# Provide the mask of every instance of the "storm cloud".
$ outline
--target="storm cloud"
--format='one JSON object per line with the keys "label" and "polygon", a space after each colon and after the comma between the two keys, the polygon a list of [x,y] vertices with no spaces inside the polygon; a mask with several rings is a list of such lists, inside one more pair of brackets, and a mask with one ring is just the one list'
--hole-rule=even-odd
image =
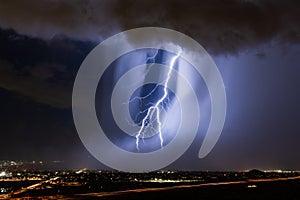
{"label": "storm cloud", "polygon": [[110,0],[99,1],[91,0],[69,1],[48,1],[44,0],[38,1],[28,0],[30,1],[0,1],[0,27],[4,29],[15,29],[18,33],[49,40],[57,35],[61,35],[78,40],[90,40],[99,42],[115,33],[128,29],[146,26],[156,26],[170,28],[184,33],[194,38],[212,53],[217,54],[236,54],[242,49],[252,48],[263,43],[290,43],[299,42],[300,38],[300,10],[299,1],[272,1],[268,0],[256,1],[237,0],[223,1],[214,0],[212,1],[194,1],[172,0],[160,1]]}
{"label": "storm cloud", "polygon": [[[182,32],[195,39],[212,55],[237,55],[241,52],[263,45],[281,45],[285,47],[300,41],[300,1],[272,1],[268,0],[256,1],[237,0],[223,1],[197,1],[167,0],[163,1],[109,0],[98,1],[94,0],[63,1],[50,0],[30,1],[20,1],[2,0],[0,4],[0,29],[13,31],[17,33],[7,36],[6,40],[12,41],[13,45],[2,44],[2,53],[11,50],[9,57],[20,50],[17,61],[22,58],[22,54],[28,56],[27,61],[41,59],[42,63],[16,63],[15,57],[9,60],[4,56],[5,65],[9,65],[12,70],[0,79],[0,86],[10,90],[15,90],[32,97],[40,102],[57,106],[70,106],[71,83],[74,79],[76,71],[88,52],[82,52],[82,46],[76,46],[68,40],[85,42],[89,42],[95,45],[112,35],[124,30],[141,27],[152,26],[170,28]],[[56,78],[58,74],[62,74],[62,70],[67,74],[72,74],[67,84],[61,84],[54,87],[49,86],[49,79]],[[55,51],[61,51],[53,56],[53,50],[40,53],[34,49],[50,49],[54,45]],[[20,71],[29,71],[27,79],[17,77]],[[39,45],[31,46],[26,43],[32,39]],[[256,55],[263,59],[264,52],[260,51]],[[46,87],[50,93],[44,94],[37,91],[43,91]],[[56,88],[65,88],[66,91],[61,91]],[[62,54],[67,62],[62,58],[57,60]],[[39,81],[31,85],[32,80]],[[53,101],[53,95],[59,100]],[[49,60],[52,57],[56,57],[56,60]],[[13,80],[14,84],[10,83],[9,79]],[[64,65],[73,65],[68,68]],[[49,58],[44,58],[47,53]],[[22,65],[20,68],[15,65]],[[36,98],[43,95],[43,98]],[[38,57],[43,54],[43,58]]]}

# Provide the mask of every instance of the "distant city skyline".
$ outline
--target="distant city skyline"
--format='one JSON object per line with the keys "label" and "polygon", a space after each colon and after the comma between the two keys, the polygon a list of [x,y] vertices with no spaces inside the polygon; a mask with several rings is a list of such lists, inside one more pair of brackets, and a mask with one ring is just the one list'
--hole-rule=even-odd
{"label": "distant city skyline", "polygon": [[169,197],[175,193],[176,197],[189,195],[193,192],[193,197],[201,198],[220,199],[225,198],[227,199],[233,195],[235,197],[249,197],[266,199],[272,197],[283,196],[288,199],[299,196],[298,183],[300,177],[298,172],[264,172],[257,170],[253,170],[245,172],[222,172],[176,171],[167,170],[144,173],[129,173],[114,171],[90,170],[86,169],[72,170],[57,170],[49,171],[20,169],[18,170],[0,172],[0,199],[23,198],[63,199],[66,198],[76,199],[99,198],[103,197],[116,199],[130,197],[130,199],[154,199],[154,195],[158,197],[164,196]]}

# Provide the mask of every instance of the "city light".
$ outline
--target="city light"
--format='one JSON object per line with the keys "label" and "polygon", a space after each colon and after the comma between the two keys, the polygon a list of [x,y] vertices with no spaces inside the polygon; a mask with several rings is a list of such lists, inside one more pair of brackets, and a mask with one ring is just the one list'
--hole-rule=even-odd
{"label": "city light", "polygon": [[4,171],[3,170],[0,174],[0,177],[2,177],[6,176],[6,172]]}

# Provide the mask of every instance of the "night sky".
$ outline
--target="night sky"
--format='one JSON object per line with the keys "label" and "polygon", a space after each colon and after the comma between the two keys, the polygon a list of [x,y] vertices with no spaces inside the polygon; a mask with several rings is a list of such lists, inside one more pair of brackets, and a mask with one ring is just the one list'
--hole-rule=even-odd
{"label": "night sky", "polygon": [[167,169],[195,170],[233,170],[257,168],[262,169],[300,169],[300,35],[300,1],[242,0],[237,1],[159,0],[152,1],[118,0],[96,1],[83,0],[79,1],[33,0],[23,1],[1,0],[0,5],[0,140],[0,160],[64,160],[65,167],[76,168],[107,168],[92,157],[80,141],[73,121],[72,110],[72,88],[79,67],[90,51],[103,40],[119,32],[134,28],[151,26],[170,28],[188,35],[197,41],[208,51],[221,73],[225,85],[227,98],[227,114],[224,128],[221,137],[209,155],[203,159],[198,159],[197,155],[201,142],[195,140],[191,147],[180,159],[170,165]]}

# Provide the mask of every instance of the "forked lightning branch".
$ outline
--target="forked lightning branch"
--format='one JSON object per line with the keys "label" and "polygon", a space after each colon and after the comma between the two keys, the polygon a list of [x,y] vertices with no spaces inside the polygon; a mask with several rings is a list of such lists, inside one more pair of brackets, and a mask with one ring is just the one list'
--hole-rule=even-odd
{"label": "forked lightning branch", "polygon": [[[140,138],[144,138],[144,133],[148,127],[151,127],[151,129],[156,126],[152,124],[155,122],[157,124],[157,128],[153,129],[158,132],[160,140],[160,145],[162,149],[163,145],[163,141],[164,143],[163,136],[162,127],[161,114],[161,110],[164,109],[162,105],[167,98],[168,96],[168,84],[171,77],[171,73],[174,68],[175,63],[181,53],[181,48],[176,55],[171,59],[170,65],[166,76],[165,79],[162,84],[163,84],[163,95],[158,99],[156,103],[154,102],[152,106],[151,106],[146,110],[141,111],[141,113],[146,112],[146,116],[142,119],[141,126],[138,132],[135,137],[136,137],[136,147],[138,151],[139,149],[139,142]],[[157,87],[155,87],[147,96],[151,95],[153,92]],[[133,99],[140,98],[144,98],[142,97],[136,97]]]}

